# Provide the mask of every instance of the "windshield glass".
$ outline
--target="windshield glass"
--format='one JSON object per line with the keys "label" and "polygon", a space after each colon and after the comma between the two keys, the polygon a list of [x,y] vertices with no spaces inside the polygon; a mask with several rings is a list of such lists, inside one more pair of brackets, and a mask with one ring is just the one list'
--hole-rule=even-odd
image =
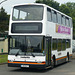
{"label": "windshield glass", "polygon": [[20,55],[25,55],[23,54],[30,55],[33,53],[35,55],[44,55],[44,38],[41,36],[10,36],[9,43],[10,49],[9,54],[14,55],[18,53]]}
{"label": "windshield glass", "polygon": [[30,20],[42,20],[43,18],[43,6],[31,5],[23,5],[21,6],[15,6],[13,12],[13,20],[27,20],[25,21]]}

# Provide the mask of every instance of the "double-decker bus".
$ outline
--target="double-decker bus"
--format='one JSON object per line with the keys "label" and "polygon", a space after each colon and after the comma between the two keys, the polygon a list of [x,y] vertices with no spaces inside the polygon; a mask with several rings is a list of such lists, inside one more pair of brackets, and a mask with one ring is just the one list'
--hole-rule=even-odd
{"label": "double-decker bus", "polygon": [[14,5],[12,8],[10,19],[9,30],[9,47],[8,62],[8,66],[10,67],[33,68],[38,68],[42,69],[51,67],[53,68],[54,66],[64,62],[69,61],[72,55],[72,32],[73,28],[72,23],[72,18],[58,11],[53,8],[46,5],[44,4],[32,3],[30,4],[22,4]]}

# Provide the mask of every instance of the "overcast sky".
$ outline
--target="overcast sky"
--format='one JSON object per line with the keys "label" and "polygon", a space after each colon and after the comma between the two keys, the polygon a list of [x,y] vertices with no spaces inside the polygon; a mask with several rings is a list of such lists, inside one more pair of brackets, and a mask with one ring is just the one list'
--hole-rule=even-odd
{"label": "overcast sky", "polygon": [[[37,0],[8,0],[6,1],[0,5],[0,9],[3,5],[3,7],[8,14],[10,14],[12,5],[16,4],[27,3],[32,3],[36,1]],[[75,0],[54,0],[57,1],[62,4],[62,3],[71,2],[75,2]],[[3,0],[0,0],[1,3]]]}

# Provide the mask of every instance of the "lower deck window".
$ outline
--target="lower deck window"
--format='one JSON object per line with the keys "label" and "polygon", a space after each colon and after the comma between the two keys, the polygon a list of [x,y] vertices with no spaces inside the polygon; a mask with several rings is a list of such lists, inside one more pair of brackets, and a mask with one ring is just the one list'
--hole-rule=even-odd
{"label": "lower deck window", "polygon": [[61,51],[67,50],[66,49],[71,47],[71,40],[69,39],[60,39],[56,40],[58,39],[53,39],[52,42],[52,50],[56,50]]}
{"label": "lower deck window", "polygon": [[57,50],[57,39],[53,39],[52,46],[52,50]]}
{"label": "lower deck window", "polygon": [[58,39],[58,51],[61,51],[62,49],[62,40],[60,39]]}
{"label": "lower deck window", "polygon": [[66,50],[66,40],[64,38],[62,41],[62,50]]}

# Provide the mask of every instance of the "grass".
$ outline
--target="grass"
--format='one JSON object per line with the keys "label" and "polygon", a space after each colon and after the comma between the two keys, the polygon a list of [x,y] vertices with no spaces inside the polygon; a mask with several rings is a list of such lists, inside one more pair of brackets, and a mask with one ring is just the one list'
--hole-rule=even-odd
{"label": "grass", "polygon": [[9,62],[8,61],[8,55],[6,54],[2,54],[4,55],[0,55],[0,64],[5,63]]}

